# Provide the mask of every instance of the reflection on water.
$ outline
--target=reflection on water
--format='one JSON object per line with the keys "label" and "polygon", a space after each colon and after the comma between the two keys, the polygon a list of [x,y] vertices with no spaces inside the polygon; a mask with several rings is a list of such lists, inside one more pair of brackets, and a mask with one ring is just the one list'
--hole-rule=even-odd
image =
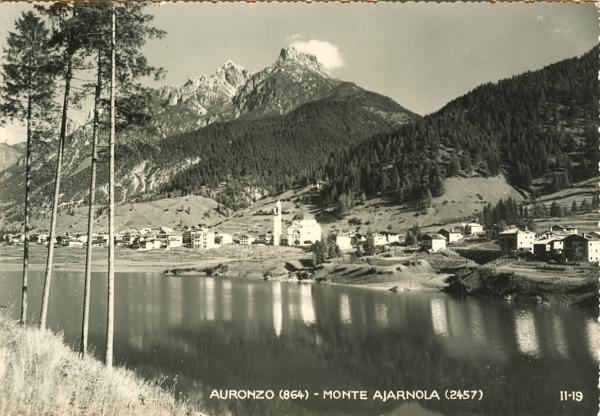
{"label": "reflection on water", "polygon": [[517,313],[515,323],[515,330],[517,341],[520,351],[524,354],[532,355],[537,357],[539,354],[537,337],[534,318],[531,311],[521,311]]}
{"label": "reflection on water", "polygon": [[254,294],[254,285],[252,284],[248,284],[247,287],[247,312],[248,320],[253,320],[254,318],[254,307],[255,303]]}
{"label": "reflection on water", "polygon": [[486,342],[486,338],[482,312],[480,303],[476,302],[470,302],[466,305],[468,316],[468,330],[470,335],[473,340],[480,344],[484,343]]}
{"label": "reflection on water", "polygon": [[224,280],[222,283],[222,305],[223,321],[232,321],[232,295],[231,291],[232,287],[232,282],[229,280]]}
{"label": "reflection on water", "polygon": [[388,308],[386,303],[381,302],[377,302],[375,306],[376,308],[375,313],[375,317],[378,327],[383,329],[388,327],[389,325]]}
{"label": "reflection on water", "polygon": [[[527,307],[498,302],[454,298],[438,293],[394,293],[333,285],[271,281],[247,281],[227,278],[169,277],[158,274],[117,274],[115,354],[116,362],[134,369],[147,377],[164,376],[175,383],[176,392],[183,394],[193,403],[202,403],[212,414],[249,416],[312,415],[536,415],[593,415],[598,407],[596,389],[597,365],[594,351],[600,347],[600,333],[597,321],[582,311],[534,305]],[[391,390],[425,388],[478,387],[486,392],[482,402],[414,401],[324,401],[316,397],[305,401],[281,401],[205,400],[213,389],[258,389],[305,388],[310,390],[339,389]],[[55,330],[64,331],[66,341],[76,343],[81,323],[82,275],[57,272],[54,278],[48,323]],[[93,274],[90,341],[95,351],[104,351],[106,287],[103,275]],[[0,274],[0,305],[10,305],[10,312],[18,317],[19,304],[12,301],[20,295],[20,273]],[[556,391],[559,386],[584,392],[585,402],[557,402]],[[32,273],[30,295],[31,305],[39,304],[43,273]],[[30,308],[33,320],[37,308]]]}
{"label": "reflection on water", "polygon": [[205,312],[205,316],[207,321],[215,321],[215,305],[216,301],[215,296],[215,281],[212,279],[204,279],[204,303],[207,307],[203,308]]}
{"label": "reflection on water", "polygon": [[567,342],[566,342],[564,330],[559,316],[555,315],[552,319],[552,328],[551,328],[554,339],[554,343],[555,353],[559,356],[564,358],[568,358]]}
{"label": "reflection on water", "polygon": [[588,347],[590,351],[595,351],[595,357],[600,363],[600,327],[598,321],[595,319],[588,319],[586,326],[587,334]]}
{"label": "reflection on water", "polygon": [[443,336],[448,336],[448,327],[446,313],[446,306],[444,300],[436,298],[437,299],[431,299],[430,303],[431,313],[433,328],[435,334]]}
{"label": "reflection on water", "polygon": [[347,293],[342,293],[340,296],[339,303],[340,319],[342,323],[347,324],[352,324],[352,315],[349,296]]}
{"label": "reflection on water", "polygon": [[281,283],[278,281],[272,284],[272,290],[273,296],[272,305],[273,326],[277,337],[281,337],[283,322],[283,311],[282,296]]}
{"label": "reflection on water", "polygon": [[313,288],[313,284],[302,284],[300,291],[300,305],[302,317],[303,322],[308,325],[315,324],[316,320],[315,306],[314,305],[312,292]]}

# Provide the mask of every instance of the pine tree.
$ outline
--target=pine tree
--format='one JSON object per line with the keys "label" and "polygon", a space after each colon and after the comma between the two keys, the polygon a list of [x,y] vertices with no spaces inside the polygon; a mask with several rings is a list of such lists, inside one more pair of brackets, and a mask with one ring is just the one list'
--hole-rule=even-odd
{"label": "pine tree", "polygon": [[421,231],[419,226],[420,225],[416,224],[408,230],[406,238],[406,244],[408,245],[412,245],[417,244],[421,235]]}
{"label": "pine tree", "polygon": [[[110,94],[109,107],[110,121],[109,150],[109,184],[108,188],[109,200],[108,217],[109,241],[107,306],[107,322],[105,363],[108,367],[112,367],[113,357],[114,311],[114,225],[115,191],[115,154],[117,121],[126,125],[134,124],[148,128],[151,119],[145,110],[149,105],[151,98],[150,92],[142,86],[140,78],[152,76],[156,79],[160,77],[163,69],[150,66],[142,52],[142,48],[148,39],[162,37],[165,33],[151,26],[152,16],[144,13],[145,4],[137,3],[124,3],[117,8],[114,1],[110,4],[111,30],[109,54],[110,58],[110,77],[109,86]],[[120,115],[117,119],[117,108]]]}
{"label": "pine tree", "polygon": [[55,3],[49,7],[37,6],[37,10],[48,17],[52,25],[52,35],[49,42],[50,49],[56,52],[56,68],[60,73],[63,79],[64,87],[59,137],[57,143],[57,151],[49,241],[42,295],[40,318],[40,328],[45,328],[46,323],[52,275],[54,248],[54,243],[56,236],[56,226],[61,193],[60,189],[62,176],[62,166],[67,128],[69,106],[71,105],[71,85],[74,70],[78,69],[82,58],[82,39],[86,38],[80,34],[85,33],[86,22],[78,19],[78,10],[87,6],[76,3]]}
{"label": "pine tree", "polygon": [[313,258],[315,265],[319,265],[325,262],[327,257],[327,248],[325,242],[321,241],[317,241],[311,245],[311,251],[313,254]]}
{"label": "pine tree", "polygon": [[450,177],[455,176],[459,174],[461,168],[459,159],[455,151],[451,156],[448,171],[448,176]]}
{"label": "pine tree", "polygon": [[15,31],[8,34],[6,48],[3,55],[2,74],[3,81],[0,90],[1,97],[0,112],[2,116],[12,120],[24,121],[26,126],[25,188],[24,225],[23,231],[24,239],[21,312],[20,321],[25,325],[28,305],[27,291],[28,287],[29,239],[30,223],[30,200],[32,177],[32,161],[34,149],[34,142],[39,141],[53,115],[54,105],[53,101],[54,91],[55,74],[52,55],[49,51],[49,31],[39,16],[30,11],[22,14],[20,18],[15,22]]}
{"label": "pine tree", "polygon": [[596,193],[595,193],[592,198],[591,207],[592,209],[596,209],[600,208],[600,196]]}
{"label": "pine tree", "polygon": [[571,214],[576,214],[578,211],[578,207],[576,201],[574,200],[571,207]]}
{"label": "pine tree", "polygon": [[562,212],[559,205],[558,205],[556,201],[553,201],[551,205],[549,213],[550,217],[561,217],[562,213]]}
{"label": "pine tree", "polygon": [[116,131],[115,126],[116,114],[115,98],[116,76],[116,5],[114,1],[111,4],[111,41],[110,52],[111,56],[110,71],[110,125],[109,148],[109,181],[108,194],[109,198],[108,215],[108,232],[109,236],[108,247],[108,272],[107,295],[107,323],[106,336],[105,359],[105,365],[110,368],[113,363],[114,310],[114,209],[115,177],[115,141]]}
{"label": "pine tree", "polygon": [[375,246],[373,233],[369,232],[366,237],[366,240],[363,246],[363,251],[365,255],[369,256],[375,254]]}
{"label": "pine tree", "polygon": [[88,205],[88,215],[87,238],[85,272],[82,326],[80,344],[80,354],[84,356],[87,352],[89,325],[90,294],[92,263],[94,210],[95,201],[97,166],[98,158],[99,114],[103,88],[104,66],[103,54],[107,48],[104,35],[108,28],[107,10],[106,5],[88,6],[89,26],[90,30],[86,45],[90,49],[95,51],[97,55],[96,62],[96,83],[94,87],[94,102],[92,128],[92,149],[90,169],[90,185]]}

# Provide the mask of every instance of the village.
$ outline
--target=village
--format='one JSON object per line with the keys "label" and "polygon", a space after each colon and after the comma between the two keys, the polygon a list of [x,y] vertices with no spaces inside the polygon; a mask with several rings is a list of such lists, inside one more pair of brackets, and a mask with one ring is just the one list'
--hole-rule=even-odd
{"label": "village", "polygon": [[[483,248],[497,251],[499,255],[511,254],[525,256],[540,261],[591,263],[600,261],[600,232],[580,233],[576,227],[556,223],[541,232],[511,226],[493,235],[479,222],[465,222],[433,231],[410,230],[404,234],[389,231],[365,232],[333,232],[327,236],[323,234],[321,225],[309,212],[298,212],[287,224],[282,217],[281,204],[278,200],[272,210],[273,220],[273,229],[262,234],[230,233],[202,224],[196,226],[154,227],[123,230],[115,234],[115,247],[139,251],[166,250],[185,248],[206,250],[229,246],[249,249],[256,246],[287,246],[310,250],[312,245],[325,239],[334,242],[340,252],[350,256],[385,254],[392,251],[396,254],[409,254],[417,252],[438,253],[450,249],[455,249],[462,253],[466,250]],[[85,248],[90,240],[85,233],[66,233],[57,236],[53,244],[60,247]],[[18,246],[24,243],[24,233],[5,233],[2,237],[3,244]],[[92,247],[107,247],[108,233],[94,233],[91,239]],[[42,232],[30,234],[30,242],[48,246],[49,234]]]}

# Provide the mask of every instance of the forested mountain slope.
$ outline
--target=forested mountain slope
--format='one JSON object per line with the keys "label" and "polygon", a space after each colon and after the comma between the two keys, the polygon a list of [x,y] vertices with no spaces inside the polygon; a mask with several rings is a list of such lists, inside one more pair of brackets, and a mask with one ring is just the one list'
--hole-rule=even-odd
{"label": "forested mountain slope", "polygon": [[325,169],[325,178],[331,185],[323,192],[324,202],[333,203],[343,195],[350,196],[364,192],[367,196],[385,193],[399,200],[426,197],[429,190],[434,196],[443,193],[443,178],[452,176],[489,175],[504,173],[512,184],[524,190],[539,193],[555,191],[597,173],[598,150],[596,132],[599,94],[597,74],[598,46],[582,56],[555,63],[537,71],[529,72],[492,84],[485,84],[452,101],[440,110],[410,125],[403,126],[395,132],[377,136],[348,151],[343,150],[331,155]]}

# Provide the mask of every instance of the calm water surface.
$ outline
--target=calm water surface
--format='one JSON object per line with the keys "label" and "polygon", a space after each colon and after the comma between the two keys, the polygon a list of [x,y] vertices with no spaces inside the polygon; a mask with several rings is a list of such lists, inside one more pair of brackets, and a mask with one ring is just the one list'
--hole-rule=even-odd
{"label": "calm water surface", "polygon": [[[147,377],[162,377],[181,394],[216,415],[396,415],[400,416],[461,415],[596,415],[598,407],[597,391],[598,365],[594,353],[600,346],[598,325],[590,312],[541,306],[524,306],[472,299],[458,299],[439,293],[393,293],[360,288],[290,282],[271,282],[189,276],[171,277],[156,273],[116,273],[116,312],[115,361]],[[317,398],[301,401],[208,400],[212,389],[287,389],[318,391],[333,389],[390,390],[406,389],[443,390],[447,388],[483,389],[485,398],[480,402],[432,401],[328,401]],[[56,272],[53,280],[48,324],[73,344],[77,343],[81,325],[82,273]],[[100,359],[104,348],[106,286],[103,273],[93,274],[90,341]],[[0,272],[0,305],[8,307],[13,317],[18,317],[21,272]],[[30,319],[37,319],[43,272],[31,273]],[[558,389],[583,391],[584,399],[582,403],[560,402]]]}

